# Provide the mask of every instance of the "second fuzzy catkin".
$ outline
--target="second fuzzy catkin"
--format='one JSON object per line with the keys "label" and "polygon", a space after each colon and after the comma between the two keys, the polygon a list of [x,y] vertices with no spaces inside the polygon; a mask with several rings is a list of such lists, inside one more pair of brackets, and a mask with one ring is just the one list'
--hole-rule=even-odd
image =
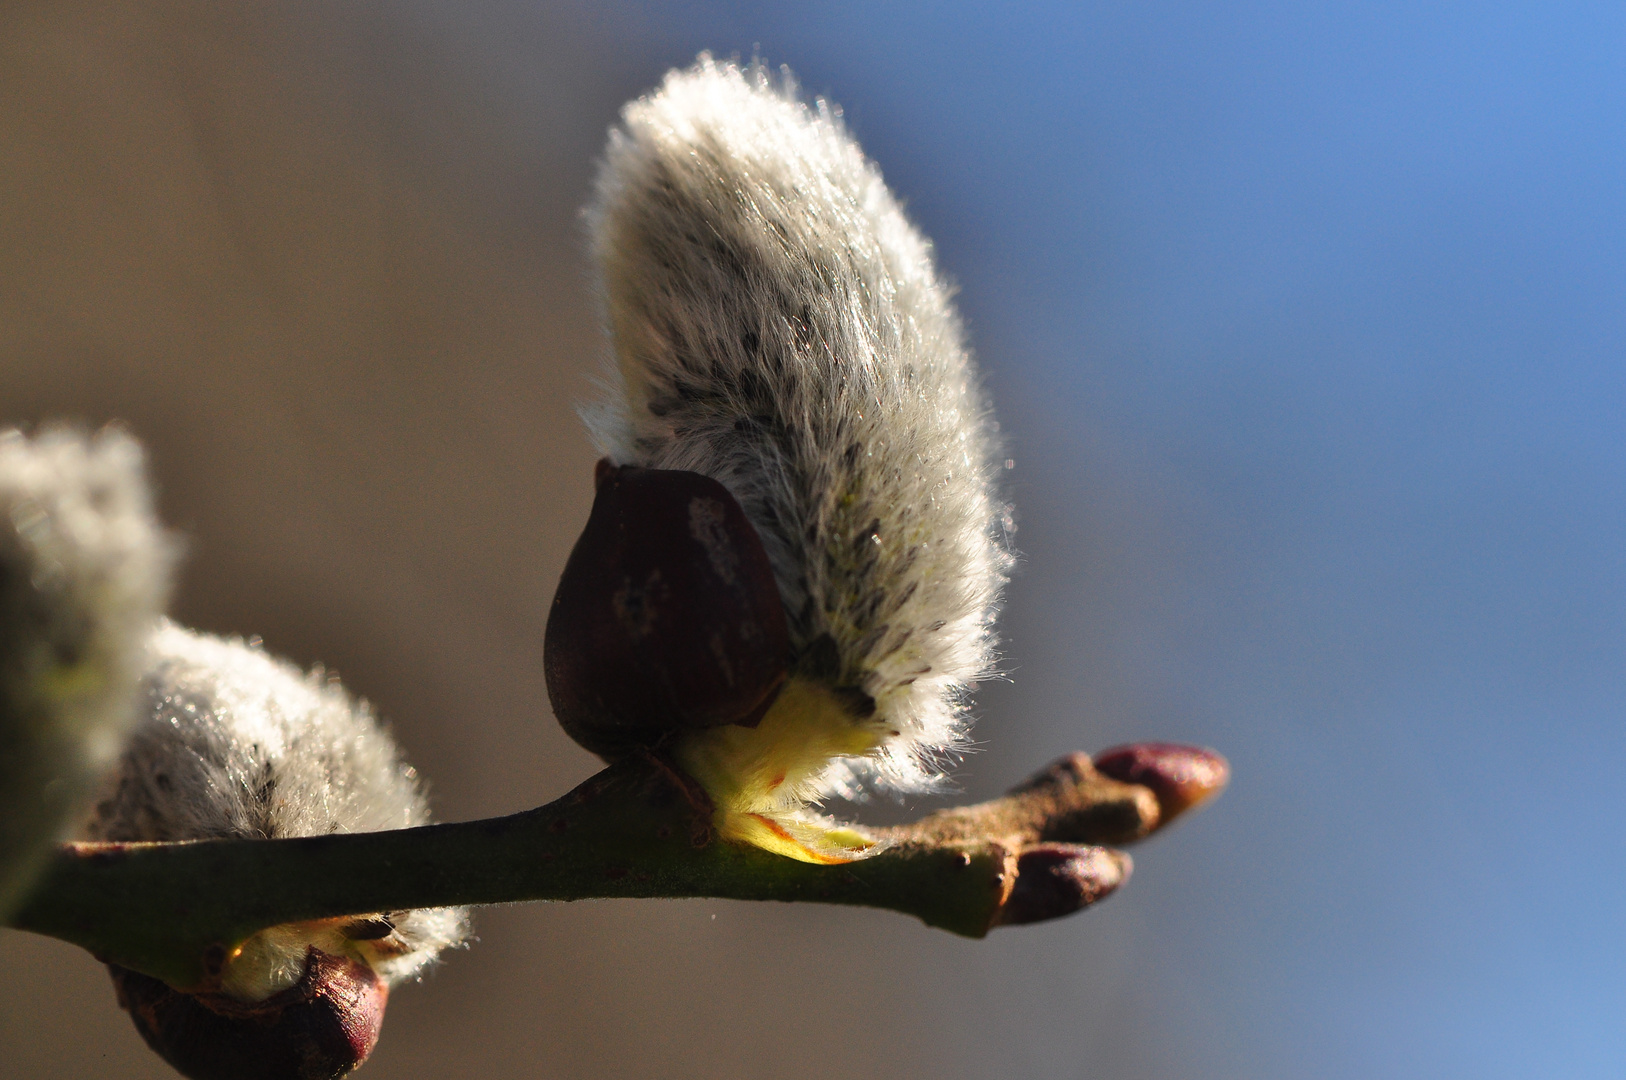
{"label": "second fuzzy catkin", "polygon": [[[252,645],[190,631],[166,620],[149,639],[147,671],[140,688],[141,717],[83,835],[85,839],[112,841],[170,841],[219,838],[267,839],[408,828],[430,822],[419,778],[371,710],[317,672],[308,674]],[[467,932],[467,916],[460,908],[383,913],[379,935],[370,923],[363,938],[352,937],[348,920],[327,920],[270,928],[249,940],[221,973],[224,993],[245,1001],[260,1001],[292,985],[305,969],[309,947],[362,960],[389,985],[415,976],[445,948],[462,942]]]}
{"label": "second fuzzy catkin", "polygon": [[606,400],[587,416],[595,438],[614,464],[699,472],[720,482],[737,498],[766,547],[790,627],[792,676],[759,733],[733,726],[688,737],[677,753],[720,803],[763,818],[773,833],[819,797],[859,794],[870,782],[908,791],[931,787],[965,736],[964,694],[992,665],[991,623],[1009,564],[1004,508],[993,495],[995,439],[948,287],[935,270],[930,243],[915,229],[828,102],[802,103],[789,77],[702,56],[696,66],[669,74],[659,91],[628,105],[610,142],[589,216],[617,367]]}

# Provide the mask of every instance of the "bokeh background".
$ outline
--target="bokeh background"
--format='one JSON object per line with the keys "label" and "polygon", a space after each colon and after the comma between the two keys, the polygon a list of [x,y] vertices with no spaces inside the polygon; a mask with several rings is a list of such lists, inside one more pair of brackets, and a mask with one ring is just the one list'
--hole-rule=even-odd
{"label": "bokeh background", "polygon": [[[1142,848],[1128,889],[1078,918],[964,942],[889,913],[704,901],[538,905],[481,912],[478,945],[397,994],[368,1077],[599,1078],[1582,1078],[1626,1075],[1622,844],[1626,623],[1626,365],[1626,10],[1564,3],[522,3],[499,0],[255,3],[12,1],[0,9],[0,419],[121,418],[149,444],[165,517],[190,538],[177,615],[335,669],[391,719],[448,820],[511,812],[555,797],[595,767],[550,721],[539,663],[547,602],[590,501],[591,452],[572,414],[602,353],[578,213],[616,108],[702,49],[783,63],[839,103],[953,276],[1008,439],[1023,561],[1003,619],[1009,681],[987,686],[963,792],[988,797],[1061,752],[1158,737],[1221,747],[1236,775],[1222,801]],[[171,1075],[137,1040],[98,964],[69,946],[0,930],[0,1075],[21,1078]]]}

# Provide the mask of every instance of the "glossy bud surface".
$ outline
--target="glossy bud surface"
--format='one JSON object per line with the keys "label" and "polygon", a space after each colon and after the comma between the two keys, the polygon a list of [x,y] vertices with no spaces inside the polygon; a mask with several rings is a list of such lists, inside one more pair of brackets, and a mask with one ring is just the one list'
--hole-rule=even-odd
{"label": "glossy bud surface", "polygon": [[331,1080],[349,1073],[366,1059],[376,1044],[389,992],[368,966],[350,958],[333,956],[311,947],[300,982],[260,1003],[246,1003],[218,994],[188,994],[176,990],[160,980],[109,964],[120,1005],[129,1013],[144,1041],[178,1071],[192,1080]]}
{"label": "glossy bud surface", "polygon": [[776,696],[788,667],[789,639],[781,602],[763,544],[735,498],[718,482],[698,473],[613,466],[600,462],[596,499],[588,522],[567,563],[550,612],[545,641],[545,669],[551,705],[564,730],[582,746],[612,761],[639,747],[656,747],[675,733],[732,724],[755,725]]}
{"label": "glossy bud surface", "polygon": [[1161,824],[1166,824],[1177,816],[1206,802],[1224,789],[1229,779],[1229,767],[1225,758],[1213,750],[1171,743],[1139,743],[1112,748],[1095,755],[1094,766],[1099,772],[1114,779],[1147,787],[1156,795],[1161,813]]}
{"label": "glossy bud surface", "polygon": [[1105,847],[1046,843],[1027,847],[1018,856],[1016,864],[1017,878],[997,920],[998,925],[1023,925],[1063,917],[1093,904],[1116,890],[1127,880],[1133,865],[1127,854]]}

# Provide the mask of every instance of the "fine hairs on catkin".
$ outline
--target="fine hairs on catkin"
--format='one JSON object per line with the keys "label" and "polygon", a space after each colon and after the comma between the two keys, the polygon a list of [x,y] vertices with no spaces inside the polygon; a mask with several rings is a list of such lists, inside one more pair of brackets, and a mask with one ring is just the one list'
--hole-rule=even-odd
{"label": "fine hairs on catkin", "polygon": [[658,91],[629,104],[610,142],[588,218],[616,360],[604,400],[584,413],[599,448],[616,464],[693,471],[717,479],[738,499],[766,546],[791,630],[792,674],[833,689],[851,703],[851,722],[876,732],[865,753],[830,761],[804,796],[859,795],[869,783],[909,791],[932,787],[964,739],[966,691],[992,667],[992,618],[1009,566],[1009,516],[994,494],[996,440],[948,287],[935,269],[930,243],[916,230],[828,101],[802,102],[789,75],[701,56],[693,67],[670,73]]}

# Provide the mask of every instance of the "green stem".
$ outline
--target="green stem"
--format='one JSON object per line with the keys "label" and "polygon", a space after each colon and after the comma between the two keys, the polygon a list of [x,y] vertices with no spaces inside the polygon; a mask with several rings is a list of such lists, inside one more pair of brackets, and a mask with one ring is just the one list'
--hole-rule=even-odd
{"label": "green stem", "polygon": [[180,989],[205,986],[211,962],[260,929],[289,922],[430,907],[615,897],[714,897],[865,905],[903,912],[958,934],[979,938],[1001,920],[1001,908],[1011,896],[1022,847],[1039,842],[1122,842],[1145,834],[1158,824],[1157,802],[1146,788],[1102,778],[1077,754],[1002,799],[932,815],[914,824],[878,832],[891,846],[869,859],[841,866],[812,865],[713,838],[708,807],[682,779],[656,759],[628,760],[608,768],[552,804],[508,817],[387,832],[270,840],[216,840],[170,843],[64,845],[10,926],[78,943],[102,959],[161,978]]}

